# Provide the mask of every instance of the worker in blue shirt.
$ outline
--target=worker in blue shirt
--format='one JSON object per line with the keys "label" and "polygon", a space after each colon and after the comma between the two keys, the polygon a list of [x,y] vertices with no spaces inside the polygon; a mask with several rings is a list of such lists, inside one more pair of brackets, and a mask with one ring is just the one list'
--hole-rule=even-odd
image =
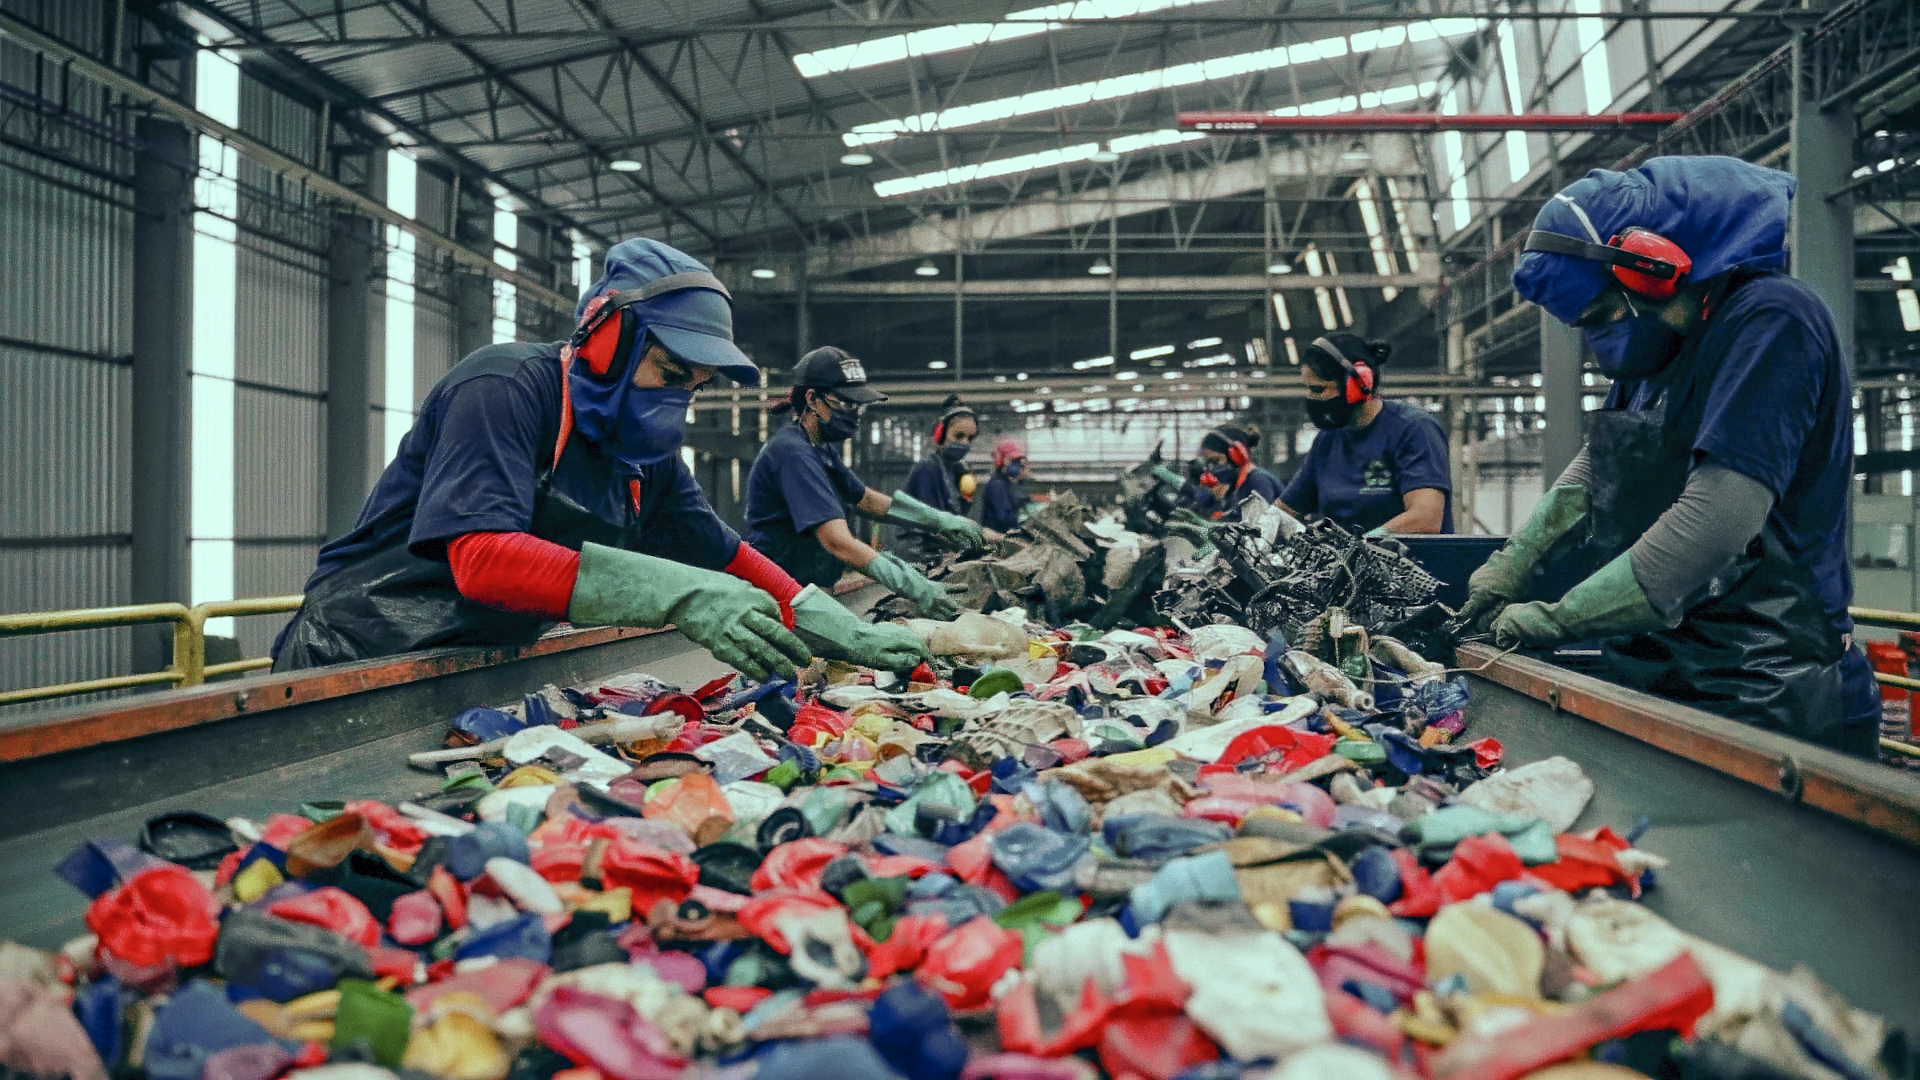
{"label": "worker in blue shirt", "polygon": [[1309,395],[1306,406],[1309,417],[1319,430],[1302,464],[1279,500],[1294,514],[1318,514],[1356,533],[1371,535],[1452,533],[1450,469],[1445,435],[1437,421],[1425,411],[1381,396],[1378,374],[1392,353],[1390,342],[1365,340],[1352,333],[1333,333],[1316,339],[1303,353],[1300,375]]}
{"label": "worker in blue shirt", "polygon": [[[965,462],[980,431],[976,414],[956,395],[948,395],[931,431],[931,446],[927,455],[912,468],[902,491],[932,509],[961,517],[970,517],[979,482]],[[939,531],[906,526],[898,531],[900,553],[911,561],[927,562],[952,549]],[[991,544],[1001,538],[995,530],[985,529],[982,537]]]}
{"label": "worker in blue shirt", "polygon": [[[1879,700],[1867,658],[1851,641],[1851,580],[1846,548],[1853,446],[1849,374],[1829,310],[1812,290],[1783,272],[1793,176],[1731,157],[1666,157],[1626,172],[1595,170],[1557,195],[1540,211],[1513,277],[1520,295],[1581,330],[1601,372],[1615,382],[1580,454],[1544,496],[1531,519],[1471,580],[1467,613],[1492,618],[1491,632],[1501,644],[1542,647],[1575,640],[1599,640],[1612,679],[1722,715],[1866,757],[1876,753]],[[1576,567],[1588,576],[1554,603],[1531,599],[1529,574],[1542,563]]]}
{"label": "worker in blue shirt", "polygon": [[1016,439],[1004,438],[997,443],[993,454],[994,470],[986,485],[982,499],[982,523],[986,530],[1010,531],[1020,524],[1032,502],[1032,496],[1027,492],[1023,480],[1026,474],[1027,461],[1025,447]]}
{"label": "worker in blue shirt", "polygon": [[684,423],[695,391],[718,375],[757,386],[759,370],[732,342],[731,301],[726,289],[702,264],[666,244],[644,238],[625,241],[607,252],[604,275],[582,303],[569,342],[493,344],[466,357],[428,392],[414,425],[374,487],[354,528],[322,547],[300,610],[274,644],[275,669],[285,671],[448,645],[525,646],[555,623],[662,627],[671,623],[722,661],[755,679],[791,674],[814,653],[888,666],[910,661],[918,640],[903,628],[864,624],[831,597],[806,591],[721,523],[681,458]]}
{"label": "worker in blue shirt", "polygon": [[777,430],[761,449],[750,472],[744,501],[748,541],[803,584],[832,585],[849,568],[864,573],[911,602],[923,616],[950,619],[959,612],[942,588],[892,553],[883,554],[854,537],[847,521],[851,508],[886,521],[939,531],[962,545],[978,547],[984,542],[979,525],[965,518],[930,507],[902,491],[889,496],[867,486],[840,458],[840,444],[856,434],[863,408],[887,398],[869,385],[863,363],[837,347],[825,346],[808,352],[794,369],[791,395],[776,408],[792,412],[794,419]]}
{"label": "worker in blue shirt", "polygon": [[1251,496],[1257,494],[1270,504],[1278,501],[1280,483],[1273,475],[1253,463],[1251,449],[1259,443],[1261,435],[1258,428],[1250,424],[1244,426],[1220,425],[1203,436],[1200,459],[1206,470],[1197,479],[1199,490],[1193,509],[1204,519],[1237,521],[1242,504]]}

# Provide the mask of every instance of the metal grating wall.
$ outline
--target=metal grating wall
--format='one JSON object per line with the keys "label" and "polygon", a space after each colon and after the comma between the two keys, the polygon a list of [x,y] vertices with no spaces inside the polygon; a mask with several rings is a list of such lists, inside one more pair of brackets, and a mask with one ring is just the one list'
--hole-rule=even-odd
{"label": "metal grating wall", "polygon": [[[59,70],[10,41],[0,39],[0,77],[8,100],[0,115],[0,324],[0,611],[33,611],[124,603],[130,599],[129,427],[131,322],[127,302],[131,287],[131,144],[122,115],[98,88],[82,80],[61,80]],[[129,630],[99,630],[0,641],[0,689],[125,673],[132,663]],[[71,40],[99,40],[104,6],[0,0],[0,9],[34,18]],[[0,710],[8,720],[65,704],[48,703]]]}

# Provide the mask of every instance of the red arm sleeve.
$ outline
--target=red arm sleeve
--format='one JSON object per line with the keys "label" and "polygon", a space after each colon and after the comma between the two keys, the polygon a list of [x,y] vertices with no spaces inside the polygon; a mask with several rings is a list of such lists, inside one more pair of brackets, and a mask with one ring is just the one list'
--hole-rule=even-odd
{"label": "red arm sleeve", "polygon": [[524,532],[473,532],[456,537],[448,544],[448,557],[457,589],[465,599],[519,614],[562,620],[566,619],[580,558],[579,553]]}
{"label": "red arm sleeve", "polygon": [[734,557],[725,569],[727,573],[750,583],[770,594],[779,604],[783,620],[789,629],[793,629],[794,621],[790,603],[801,592],[801,586],[786,572],[749,544],[741,541]]}

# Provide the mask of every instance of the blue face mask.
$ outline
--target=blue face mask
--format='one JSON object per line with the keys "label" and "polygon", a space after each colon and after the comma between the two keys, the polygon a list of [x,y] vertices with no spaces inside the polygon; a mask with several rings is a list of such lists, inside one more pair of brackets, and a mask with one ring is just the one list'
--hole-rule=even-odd
{"label": "blue face mask", "polygon": [[1003,472],[1010,479],[1017,479],[1024,474],[1025,468],[1025,461],[1016,459],[1007,463],[1003,467]]}
{"label": "blue face mask", "polygon": [[628,386],[621,400],[614,437],[606,448],[624,465],[635,470],[657,464],[677,455],[684,442],[684,428],[693,393],[690,389],[670,387],[645,388]]}
{"label": "blue face mask", "polygon": [[1632,314],[1625,318],[1598,326],[1581,328],[1600,370],[1612,380],[1642,379],[1657,373],[1673,360],[1684,344],[1684,336],[1660,320],[1654,312],[1643,313],[1628,301]]}
{"label": "blue face mask", "polygon": [[971,445],[956,443],[950,443],[940,447],[939,451],[950,463],[957,464],[963,461],[969,454],[971,450]]}
{"label": "blue face mask", "polygon": [[827,417],[818,422],[817,429],[819,440],[824,443],[837,443],[853,437],[858,428],[860,413],[859,408],[833,408]]}

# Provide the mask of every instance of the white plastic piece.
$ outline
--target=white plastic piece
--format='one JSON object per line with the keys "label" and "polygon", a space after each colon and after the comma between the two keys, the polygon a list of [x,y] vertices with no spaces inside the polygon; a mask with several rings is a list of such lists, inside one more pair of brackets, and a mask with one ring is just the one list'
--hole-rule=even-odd
{"label": "white plastic piece", "polygon": [[1554,833],[1564,833],[1572,827],[1594,794],[1595,786],[1576,763],[1564,756],[1555,756],[1494,774],[1469,786],[1459,797],[1460,802],[1492,813],[1537,818],[1545,822]]}
{"label": "white plastic piece", "polygon": [[541,784],[498,789],[485,795],[476,805],[476,812],[482,821],[504,824],[507,820],[508,806],[519,805],[543,812],[547,802],[557,786]]}
{"label": "white plastic piece", "polygon": [[554,889],[539,873],[526,864],[503,857],[488,859],[485,865],[486,873],[506,896],[522,911],[543,914],[559,914],[565,910],[564,905]]}
{"label": "white plastic piece", "polygon": [[713,780],[723,786],[766,771],[776,765],[777,761],[761,749],[757,740],[746,732],[740,731],[699,747],[692,751],[694,755],[715,765]]}
{"label": "white plastic piece", "polygon": [[1264,642],[1258,635],[1243,627],[1231,624],[1212,624],[1194,629],[1191,635],[1191,643],[1195,657],[1203,661],[1222,661],[1248,653],[1263,653]]}
{"label": "white plastic piece", "polygon": [[416,825],[429,834],[449,837],[465,835],[475,827],[472,823],[423,807],[411,802],[402,802],[395,807],[398,811],[414,821]]}
{"label": "white plastic piece", "polygon": [[1270,1074],[1269,1080],[1329,1080],[1336,1077],[1340,1080],[1394,1080],[1396,1074],[1383,1058],[1356,1047],[1337,1043],[1326,1043],[1305,1050],[1287,1060],[1281,1068]]}
{"label": "white plastic piece", "polygon": [[510,764],[523,765],[538,760],[551,751],[559,749],[584,759],[583,763],[564,773],[565,778],[575,782],[593,783],[601,787],[631,772],[632,766],[596,748],[572,733],[552,726],[544,725],[525,729],[509,737],[501,753]]}
{"label": "white plastic piece", "polygon": [[[1234,1057],[1242,1060],[1281,1059],[1333,1038],[1318,976],[1297,949],[1274,931],[1211,934],[1194,930],[1167,930],[1162,937],[1175,972],[1194,989],[1184,1008],[1188,1016]],[[1318,1076],[1347,1075],[1329,1072]]]}
{"label": "white plastic piece", "polygon": [[1186,731],[1163,745],[1184,756],[1208,763],[1216,762],[1224,753],[1228,744],[1237,736],[1253,728],[1271,725],[1286,725],[1302,719],[1314,712],[1317,706],[1311,698],[1288,698],[1286,707],[1282,710]]}

